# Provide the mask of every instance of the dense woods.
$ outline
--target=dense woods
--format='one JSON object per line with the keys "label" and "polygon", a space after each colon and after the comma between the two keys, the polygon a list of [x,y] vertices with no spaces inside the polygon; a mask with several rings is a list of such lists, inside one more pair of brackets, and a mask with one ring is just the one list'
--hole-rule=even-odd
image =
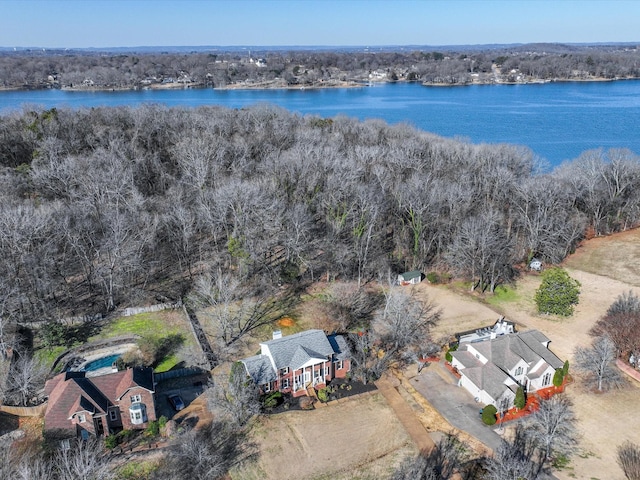
{"label": "dense woods", "polygon": [[271,85],[280,87],[311,86],[328,86],[343,82],[391,81],[412,81],[434,84],[460,85],[478,83],[635,78],[640,77],[640,55],[636,45],[596,45],[531,44],[505,47],[446,47],[435,51],[416,48],[370,50],[370,49],[334,51],[310,50],[275,51],[238,49],[234,52],[215,49],[188,52],[164,51],[108,51],[28,50],[0,52],[0,88],[91,88],[124,89],[171,85],[188,86],[226,87],[232,85],[246,87]]}
{"label": "dense woods", "polygon": [[120,305],[184,297],[205,274],[214,277],[243,298],[254,292],[274,292],[279,286],[323,279],[352,280],[362,285],[374,279],[386,280],[401,271],[416,269],[444,271],[470,279],[474,288],[487,291],[518,276],[516,267],[535,255],[548,262],[560,262],[585,235],[599,235],[634,227],[640,219],[640,162],[629,150],[589,151],[551,173],[541,172],[528,149],[506,145],[475,145],[441,138],[404,125],[390,126],[380,121],[361,122],[343,116],[331,119],[299,116],[266,106],[237,110],[212,107],[173,109],[153,105],[137,108],[25,111],[0,117],[1,204],[0,209],[0,304],[3,322],[28,322],[110,311]]}

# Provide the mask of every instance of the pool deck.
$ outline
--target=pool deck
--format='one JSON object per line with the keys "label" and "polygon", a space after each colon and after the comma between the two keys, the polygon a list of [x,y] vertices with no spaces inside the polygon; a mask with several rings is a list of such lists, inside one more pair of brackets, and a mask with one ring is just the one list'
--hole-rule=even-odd
{"label": "pool deck", "polygon": [[[74,371],[81,371],[87,363],[106,357],[114,355],[120,355],[136,347],[136,343],[128,343],[111,347],[99,348],[82,354],[83,362],[70,370]],[[110,366],[86,372],[86,377],[100,376],[103,375],[117,372]]]}

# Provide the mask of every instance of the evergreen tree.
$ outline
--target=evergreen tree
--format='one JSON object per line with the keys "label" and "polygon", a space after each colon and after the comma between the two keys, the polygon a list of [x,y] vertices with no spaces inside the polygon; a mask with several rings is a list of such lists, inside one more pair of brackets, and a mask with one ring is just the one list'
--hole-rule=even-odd
{"label": "evergreen tree", "polygon": [[539,313],[548,314],[553,314],[561,316],[569,316],[573,314],[574,309],[574,305],[578,304],[581,283],[570,277],[564,269],[560,268],[551,268],[542,273],[542,282],[535,294],[535,301],[537,305]]}

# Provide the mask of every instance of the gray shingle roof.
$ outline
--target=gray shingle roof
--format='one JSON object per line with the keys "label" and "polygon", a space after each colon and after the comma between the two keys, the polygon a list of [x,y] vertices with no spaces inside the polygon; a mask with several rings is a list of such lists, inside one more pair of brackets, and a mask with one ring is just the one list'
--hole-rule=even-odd
{"label": "gray shingle roof", "polygon": [[257,385],[262,385],[276,380],[276,375],[267,356],[263,355],[257,355],[241,360],[244,365],[249,375]]}
{"label": "gray shingle roof", "polygon": [[266,346],[271,354],[276,369],[280,369],[286,367],[295,368],[299,368],[301,364],[296,364],[300,359],[302,354],[298,352],[300,346],[305,347],[307,354],[311,357],[325,358],[332,355],[334,351],[325,333],[321,330],[308,330],[296,334],[268,341],[261,344]]}
{"label": "gray shingle roof", "polygon": [[[350,357],[349,347],[344,337],[340,335],[332,335],[328,337],[322,330],[309,330],[261,343],[263,354],[254,356],[241,360],[250,376],[257,384],[262,385],[277,379],[277,371],[288,366],[292,370],[298,369],[311,360],[321,361],[334,359],[343,360]],[[273,360],[272,364],[269,354]]]}

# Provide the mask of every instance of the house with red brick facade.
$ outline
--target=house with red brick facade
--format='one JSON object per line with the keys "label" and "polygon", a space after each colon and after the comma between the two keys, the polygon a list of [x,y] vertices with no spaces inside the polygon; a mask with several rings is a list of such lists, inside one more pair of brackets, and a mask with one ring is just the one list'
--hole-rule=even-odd
{"label": "house with red brick facade", "polygon": [[241,360],[247,373],[260,388],[263,393],[278,391],[291,394],[295,397],[303,396],[308,394],[308,388],[322,389],[334,378],[345,378],[350,370],[350,357],[349,350],[345,337],[341,335],[327,335],[321,330],[308,330],[298,333],[283,337],[276,331],[272,340],[260,343],[261,353]]}
{"label": "house with red brick facade", "polygon": [[149,368],[134,368],[100,376],[86,377],[84,372],[64,372],[46,382],[45,390],[48,400],[45,416],[45,432],[54,434],[58,437],[76,437],[87,438],[91,435],[101,437],[123,429],[142,429],[148,427],[148,422],[156,420],[154,396],[154,385],[153,370]]}

